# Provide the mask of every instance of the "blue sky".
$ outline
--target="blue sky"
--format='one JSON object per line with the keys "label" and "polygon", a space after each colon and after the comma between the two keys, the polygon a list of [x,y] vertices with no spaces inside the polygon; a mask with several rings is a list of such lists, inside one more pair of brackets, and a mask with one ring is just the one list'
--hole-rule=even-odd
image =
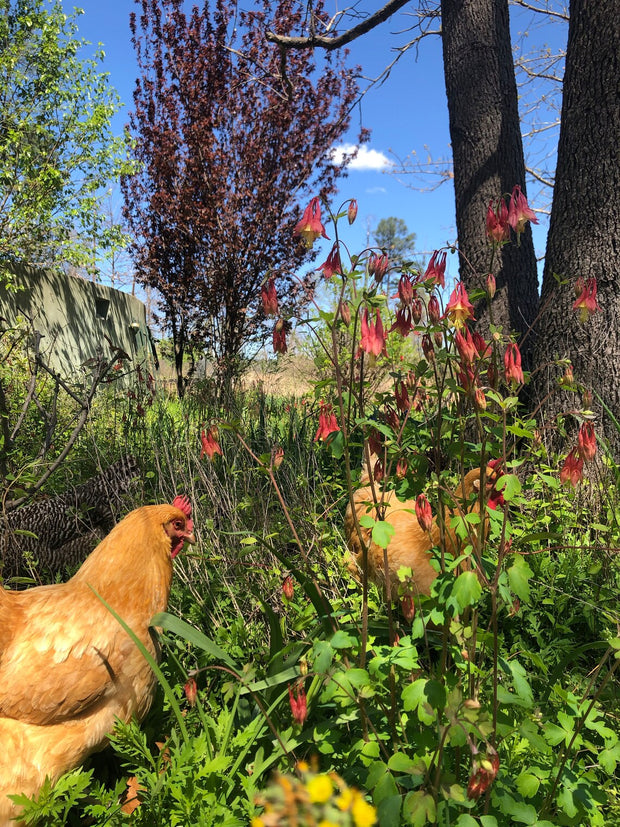
{"label": "blue sky", "polygon": [[[340,200],[355,197],[360,207],[356,224],[342,234],[352,252],[366,247],[367,236],[382,217],[395,216],[404,220],[410,232],[416,232],[416,250],[426,254],[455,240],[454,199],[450,181],[429,192],[431,180],[394,175],[394,162],[415,152],[418,160],[450,157],[450,144],[440,38],[433,34],[423,40],[417,49],[407,51],[383,83],[375,85],[366,93],[353,117],[352,128],[344,142],[355,142],[360,123],[371,130],[371,142],[363,147],[347,178],[340,182]],[[120,132],[131,107],[136,68],[129,30],[129,13],[136,8],[132,0],[82,0],[84,13],[78,20],[80,35],[93,43],[102,42],[106,56],[103,66],[126,106],[114,123]],[[395,59],[395,49],[411,40],[412,11],[417,5],[413,3],[400,13],[351,45],[351,64],[361,64],[364,77],[375,78]],[[561,23],[541,23],[540,16],[512,6],[511,17],[514,43],[530,47],[548,44],[554,49],[565,45],[566,27]],[[544,254],[547,218],[542,215],[534,236],[538,256]],[[458,270],[456,257],[449,257],[448,273],[455,278]],[[554,154],[554,142],[539,149],[539,154]],[[537,207],[535,190],[532,186],[528,192],[533,208]],[[365,2],[363,7],[370,11],[382,4]],[[74,5],[63,0],[66,10]],[[330,245],[324,241],[327,254]]]}

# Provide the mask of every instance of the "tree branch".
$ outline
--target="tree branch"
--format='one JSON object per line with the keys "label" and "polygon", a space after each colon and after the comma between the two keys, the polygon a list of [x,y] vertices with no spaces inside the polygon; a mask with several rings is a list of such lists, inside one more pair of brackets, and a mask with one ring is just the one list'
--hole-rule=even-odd
{"label": "tree branch", "polygon": [[283,36],[271,31],[266,32],[266,40],[278,45],[283,49],[302,49],[314,47],[318,47],[328,50],[334,50],[346,45],[374,28],[381,23],[385,21],[409,2],[409,0],[390,0],[384,7],[355,26],[339,35],[331,36],[318,36],[314,33],[306,37]]}

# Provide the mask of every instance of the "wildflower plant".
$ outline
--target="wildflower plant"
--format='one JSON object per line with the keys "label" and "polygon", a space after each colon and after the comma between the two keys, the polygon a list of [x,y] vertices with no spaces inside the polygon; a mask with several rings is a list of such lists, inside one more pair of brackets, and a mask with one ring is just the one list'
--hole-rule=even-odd
{"label": "wildflower plant", "polygon": [[[604,824],[606,789],[613,798],[614,737],[603,719],[599,697],[616,670],[620,642],[611,638],[603,656],[592,664],[598,680],[572,695],[558,678],[542,698],[530,673],[541,666],[520,633],[542,558],[554,541],[553,520],[539,517],[540,498],[559,496],[561,482],[579,483],[584,461],[591,463],[597,453],[594,427],[586,415],[575,446],[562,466],[549,467],[536,420],[523,414],[518,396],[528,381],[516,336],[493,324],[494,276],[480,279],[487,288],[469,293],[464,283],[447,284],[446,262],[456,248],[435,251],[423,273],[404,263],[395,268],[384,250],[369,249],[351,256],[339,232],[340,220],[355,221],[357,202],[346,202],[333,216],[333,245],[321,271],[335,293],[334,312],[317,305],[307,322],[330,369],[316,385],[317,428],[315,440],[343,470],[344,499],[362,549],[357,569],[345,553],[344,570],[352,572],[351,589],[359,588],[359,604],[351,595],[335,605],[317,595],[330,585],[313,579],[311,593],[306,575],[293,571],[323,620],[307,637],[300,682],[288,684],[297,751],[318,756],[324,780],[334,771],[371,794],[380,824],[500,825],[509,819],[532,824]],[[436,575],[428,595],[416,593],[414,571],[400,569],[397,602],[384,584],[390,582],[387,561],[394,530],[385,511],[387,494],[416,504],[410,512],[429,537],[437,526],[439,539],[429,553]],[[517,242],[526,222],[536,220],[519,186],[488,206],[489,271],[499,246]],[[451,518],[455,489],[471,468],[480,468],[481,478],[476,500]],[[326,234],[317,200],[313,199],[295,230],[309,243]],[[368,577],[369,543],[384,550],[385,576],[374,584]],[[596,310],[596,286],[582,284],[574,306],[582,318]],[[488,302],[490,329],[477,330],[475,305]],[[363,483],[371,492],[365,509],[356,509],[355,492]],[[450,531],[458,537],[458,549],[450,551],[445,539]],[[273,802],[266,796],[264,824],[270,824]],[[590,721],[597,721],[594,741],[584,735]],[[341,823],[326,815],[322,824]]]}

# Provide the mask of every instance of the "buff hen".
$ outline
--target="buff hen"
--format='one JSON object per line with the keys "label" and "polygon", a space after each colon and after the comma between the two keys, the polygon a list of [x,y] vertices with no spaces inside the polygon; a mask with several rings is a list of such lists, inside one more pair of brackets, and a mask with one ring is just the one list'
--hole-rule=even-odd
{"label": "buff hen", "polygon": [[88,755],[103,748],[117,718],[126,721],[134,717],[141,721],[149,709],[155,686],[155,676],[138,647],[96,595],[100,595],[128,625],[152,655],[158,657],[157,640],[150,626],[151,617],[167,608],[172,576],[173,559],[186,542],[195,542],[189,502],[177,496],[173,504],[146,506],[130,512],[90,555],[76,574],[67,583],[37,587],[19,592],[0,589],[0,809],[0,827],[12,824],[18,809],[7,796],[22,793],[36,795],[47,775],[54,782],[62,773],[81,764]]}
{"label": "buff hen", "polygon": [[[392,525],[394,532],[386,549],[391,599],[398,600],[400,582],[397,572],[402,566],[411,568],[413,575],[413,595],[430,594],[431,586],[438,573],[431,563],[432,558],[431,549],[440,546],[443,538],[444,550],[455,557],[460,551],[460,543],[450,523],[452,517],[471,511],[479,511],[481,470],[477,468],[468,472],[452,498],[454,505],[445,514],[443,533],[435,518],[429,532],[422,529],[416,516],[414,500],[401,502],[392,490],[382,492],[375,487],[376,495],[385,507],[385,521]],[[369,580],[381,586],[385,583],[386,577],[384,550],[371,540],[371,528],[361,528],[361,539],[357,531],[350,504],[345,515],[345,532],[351,556],[347,566],[354,576],[358,576],[363,564],[363,553],[362,540],[367,546],[367,571]],[[367,513],[375,516],[372,489],[365,469],[362,479],[366,484],[354,493],[355,510],[358,520]],[[486,469],[487,488],[492,488],[496,478],[496,465],[494,460]]]}

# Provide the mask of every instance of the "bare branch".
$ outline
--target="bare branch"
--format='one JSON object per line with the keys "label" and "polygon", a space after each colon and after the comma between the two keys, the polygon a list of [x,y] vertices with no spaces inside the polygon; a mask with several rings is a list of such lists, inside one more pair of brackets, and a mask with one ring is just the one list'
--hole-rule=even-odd
{"label": "bare branch", "polygon": [[530,4],[524,0],[510,0],[511,4],[521,7],[534,12],[558,18],[567,22],[569,18],[568,10],[564,6],[562,12],[556,11],[549,8],[549,3],[547,2],[544,8]]}
{"label": "bare branch", "polygon": [[332,37],[326,36],[320,36],[313,33],[306,37],[283,36],[269,30],[266,34],[266,39],[284,49],[301,49],[319,47],[329,51],[340,48],[355,40],[388,19],[396,12],[407,4],[410,0],[390,0],[387,4],[377,12],[341,34]]}

